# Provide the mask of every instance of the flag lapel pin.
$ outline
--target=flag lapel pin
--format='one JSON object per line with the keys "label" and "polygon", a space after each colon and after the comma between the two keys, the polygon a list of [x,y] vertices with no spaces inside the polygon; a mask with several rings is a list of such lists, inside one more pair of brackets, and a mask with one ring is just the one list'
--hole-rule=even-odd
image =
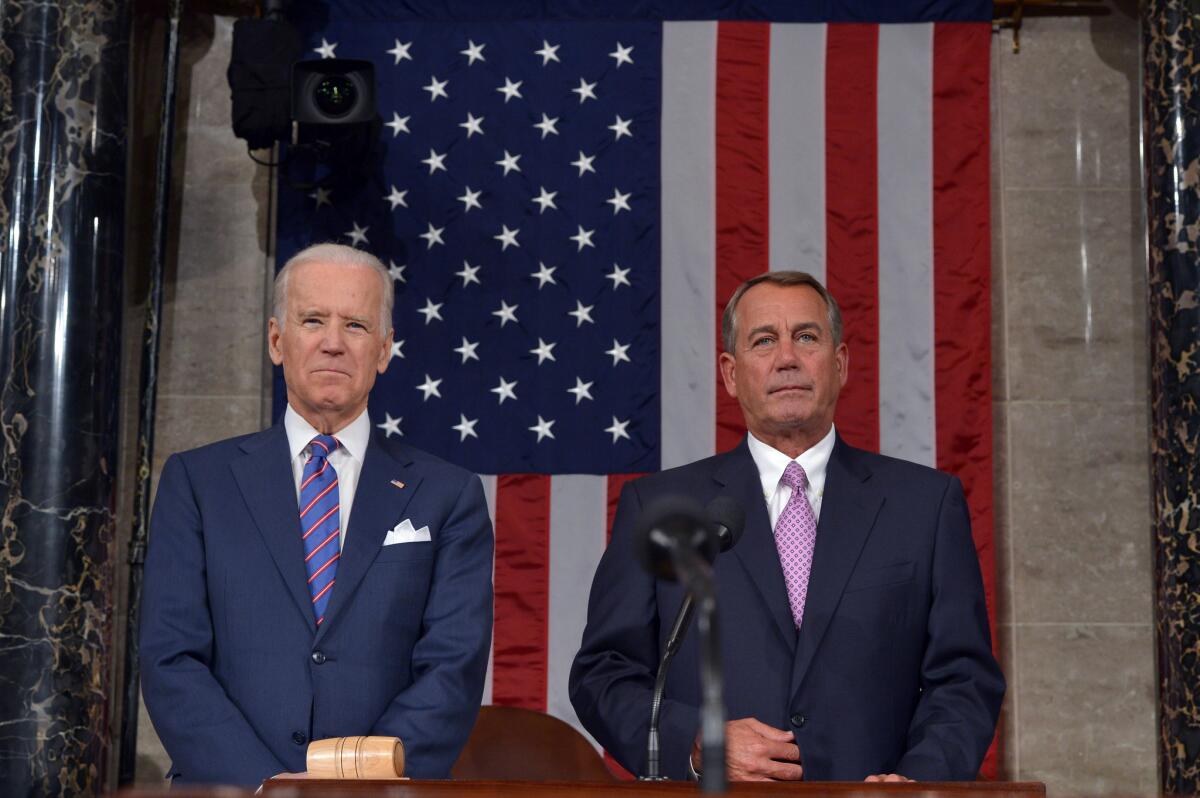
{"label": "flag lapel pin", "polygon": [[399,480],[393,479],[390,483],[395,487],[399,489],[403,489],[405,487],[405,483]]}

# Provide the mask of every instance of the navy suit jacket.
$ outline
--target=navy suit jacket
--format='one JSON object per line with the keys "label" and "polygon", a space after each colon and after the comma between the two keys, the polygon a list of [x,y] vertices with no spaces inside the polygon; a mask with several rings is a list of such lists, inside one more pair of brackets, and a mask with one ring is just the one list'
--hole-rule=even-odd
{"label": "navy suit jacket", "polygon": [[[304,771],[309,740],[348,735],[394,735],[404,741],[409,776],[445,779],[470,733],[480,704],[491,634],[493,537],[480,480],[469,472],[375,433],[365,454],[334,587],[324,623],[316,628],[308,585],[286,432],[279,426],[170,457],[163,468],[151,523],[140,634],[144,699],[172,762],[172,775],[179,781],[254,785],[282,771]],[[428,525],[432,540],[381,546],[387,531],[407,517],[417,529]]]}
{"label": "navy suit jacket", "polygon": [[[644,506],[661,496],[684,494],[704,504],[723,494],[739,500],[747,510],[744,536],[733,550],[718,557],[715,568],[727,719],[750,717],[794,733],[808,780],[859,780],[873,773],[895,772],[919,780],[973,780],[993,735],[1006,683],[992,654],[982,581],[961,486],[957,478],[925,467],[852,448],[838,438],[829,463],[802,629],[795,629],[758,472],[745,442],[730,452],[630,482],[622,491],[610,543],[594,577],[584,638],[570,675],[570,697],[583,724],[627,769],[644,774],[651,690],[660,654],[684,594],[678,585],[653,579],[635,561],[631,547],[632,529]],[[697,733],[700,696],[697,633],[692,629],[672,664],[661,715],[662,771],[671,778],[687,778],[691,745]]]}

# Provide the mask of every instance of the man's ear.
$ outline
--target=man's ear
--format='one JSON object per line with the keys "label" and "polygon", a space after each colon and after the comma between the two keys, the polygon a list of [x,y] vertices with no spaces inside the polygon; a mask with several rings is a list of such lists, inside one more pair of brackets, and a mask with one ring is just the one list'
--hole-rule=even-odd
{"label": "man's ear", "polygon": [[844,387],[848,378],[849,354],[847,343],[843,342],[838,345],[835,354],[836,364],[840,378],[840,385]]}
{"label": "man's ear", "polygon": [[736,361],[733,355],[727,352],[722,352],[719,357],[719,367],[725,388],[729,396],[736,399],[737,398],[736,379]]}
{"label": "man's ear", "polygon": [[391,355],[394,332],[394,328],[389,328],[387,332],[383,337],[382,346],[377,364],[377,371],[380,375],[384,373],[390,361]]}
{"label": "man's ear", "polygon": [[280,341],[282,334],[282,330],[279,323],[275,317],[270,317],[268,325],[268,346],[270,359],[274,365],[278,366],[282,365],[283,357]]}

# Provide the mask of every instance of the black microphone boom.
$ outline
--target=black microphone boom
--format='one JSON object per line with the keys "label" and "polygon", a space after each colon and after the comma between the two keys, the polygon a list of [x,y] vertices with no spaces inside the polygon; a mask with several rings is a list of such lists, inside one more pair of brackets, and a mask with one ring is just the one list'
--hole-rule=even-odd
{"label": "black microphone boom", "polygon": [[[689,590],[681,605],[670,633],[667,638],[656,677],[652,700],[647,746],[647,770],[643,780],[664,780],[660,773],[659,720],[667,673],[672,660],[689,628],[694,609],[693,593]],[[717,537],[717,551],[724,552],[732,548],[740,538],[744,528],[744,509],[738,501],[728,496],[718,496],[707,505],[705,512]],[[656,513],[652,515],[648,513],[644,518],[651,522],[662,518]],[[667,505],[668,510],[686,509],[692,511],[692,507]],[[644,523],[645,530],[641,533],[649,537],[650,524]],[[648,559],[644,562],[652,571],[656,568]],[[712,549],[706,545],[703,550],[705,557]],[[658,510],[662,505],[656,505],[654,509]]]}

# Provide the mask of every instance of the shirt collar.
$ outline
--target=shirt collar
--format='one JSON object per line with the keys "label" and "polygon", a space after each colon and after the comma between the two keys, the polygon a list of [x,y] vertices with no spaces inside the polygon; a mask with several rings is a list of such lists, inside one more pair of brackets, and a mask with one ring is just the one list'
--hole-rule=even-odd
{"label": "shirt collar", "polygon": [[[359,462],[363,461],[370,436],[370,423],[368,413],[365,408],[362,413],[342,429],[334,432],[334,436],[338,439],[340,446],[350,456]],[[289,445],[289,450],[293,460],[305,452],[314,437],[320,433],[289,404],[285,412],[283,422]]]}
{"label": "shirt collar", "polygon": [[[775,492],[786,468],[792,460],[783,453],[756,438],[752,433],[747,433],[748,449],[757,468],[762,484],[764,496],[771,497]],[[818,495],[822,494],[828,465],[836,438],[835,428],[832,424],[829,432],[816,444],[803,452],[795,459],[804,470],[809,482],[810,490]]]}

